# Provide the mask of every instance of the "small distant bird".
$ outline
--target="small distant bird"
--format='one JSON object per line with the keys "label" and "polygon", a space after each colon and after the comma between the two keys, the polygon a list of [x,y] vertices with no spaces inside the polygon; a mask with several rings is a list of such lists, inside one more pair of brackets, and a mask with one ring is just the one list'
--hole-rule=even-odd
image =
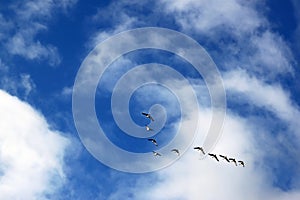
{"label": "small distant bird", "polygon": [[145,126],[147,132],[148,131],[153,131],[152,127],[151,129],[148,125]]}
{"label": "small distant bird", "polygon": [[235,159],[233,158],[229,158],[230,162],[231,160],[237,167],[237,163]]}
{"label": "small distant bird", "polygon": [[243,165],[241,166],[245,167],[245,165],[243,161],[238,161],[239,165]]}
{"label": "small distant bird", "polygon": [[158,146],[158,145],[155,139],[150,138],[150,139],[147,140],[150,141],[156,146]]}
{"label": "small distant bird", "polygon": [[152,121],[154,121],[153,117],[148,113],[142,112],[142,115],[144,115]]}
{"label": "small distant bird", "polygon": [[194,149],[200,151],[205,155],[205,153],[202,147],[196,146],[198,147],[194,147]]}
{"label": "small distant bird", "polygon": [[161,154],[155,151],[152,151],[154,156],[161,156]]}
{"label": "small distant bird", "polygon": [[226,157],[228,156],[220,155],[219,156],[228,162],[230,162],[230,160]]}
{"label": "small distant bird", "polygon": [[216,155],[217,154],[214,154],[208,153],[208,155],[214,158],[219,162],[219,160]]}
{"label": "small distant bird", "polygon": [[170,151],[175,152],[179,157],[180,153],[178,149],[177,149],[173,149]]}

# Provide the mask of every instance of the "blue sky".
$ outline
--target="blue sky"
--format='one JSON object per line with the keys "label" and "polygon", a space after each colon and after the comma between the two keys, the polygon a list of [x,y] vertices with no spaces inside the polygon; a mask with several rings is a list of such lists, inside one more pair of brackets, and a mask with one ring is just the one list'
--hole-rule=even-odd
{"label": "blue sky", "polygon": [[[197,199],[250,199],[295,200],[300,198],[300,164],[298,160],[300,147],[299,119],[300,115],[300,70],[299,66],[300,50],[300,3],[296,0],[255,0],[250,2],[245,0],[211,1],[185,0],[163,0],[154,2],[133,0],[109,1],[83,0],[23,0],[0,2],[0,199],[166,199],[192,200]],[[95,91],[95,110],[99,124],[112,144],[133,153],[144,153],[151,152],[150,156],[137,162],[130,159],[117,163],[122,156],[106,146],[97,146],[98,134],[92,135],[95,140],[83,142],[91,138],[80,136],[72,108],[73,87],[79,70],[94,48],[106,39],[124,31],[144,27],[158,27],[170,29],[185,34],[200,44],[212,59],[220,73],[226,93],[226,115],[220,137],[209,151],[218,154],[224,154],[246,162],[245,168],[221,161],[217,163],[209,157],[202,157],[192,147],[203,145],[211,124],[212,115],[210,91],[205,82],[205,77],[197,72],[191,63],[174,53],[158,49],[142,49],[126,53],[114,61],[103,74]],[[164,166],[159,170],[150,170],[145,173],[129,173],[112,168],[109,164],[126,166],[137,170],[146,163],[153,169],[158,166]],[[154,131],[148,134],[142,127],[150,121],[140,114],[150,110],[156,120],[150,124]],[[182,152],[180,158],[172,154],[169,150],[174,143]],[[105,52],[110,57],[123,46],[116,44]],[[165,44],[163,39],[149,37],[149,41],[155,44]],[[128,104],[124,104],[126,92],[134,89]],[[148,141],[147,137],[155,137],[159,142],[158,148]],[[98,131],[97,127],[83,124],[87,131]],[[162,157],[152,156],[151,150],[162,152]],[[175,46],[185,45],[183,41],[174,41]],[[192,58],[196,60],[206,56],[195,54]],[[93,109],[92,103],[81,109]],[[109,163],[98,161],[97,156],[101,157]],[[102,59],[92,61],[100,66]],[[88,142],[97,145],[86,148]],[[95,73],[85,79],[89,82]],[[140,138],[130,135],[140,133]],[[91,153],[91,149],[97,149],[97,153]],[[99,69],[95,64],[92,69]],[[138,84],[144,81],[149,84]],[[162,64],[168,68],[153,63]],[[181,74],[177,76],[175,70]]]}

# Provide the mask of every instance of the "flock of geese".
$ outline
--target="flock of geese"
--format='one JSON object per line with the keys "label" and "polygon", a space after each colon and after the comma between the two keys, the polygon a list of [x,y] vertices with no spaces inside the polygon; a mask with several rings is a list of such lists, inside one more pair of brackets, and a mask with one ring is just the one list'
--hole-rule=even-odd
{"label": "flock of geese", "polygon": [[[245,167],[245,165],[244,161],[240,160],[236,160],[235,158],[228,158],[227,156],[223,155],[219,155],[219,157],[223,159],[225,161],[229,163],[234,163],[236,167],[237,166],[240,165],[240,166]],[[201,152],[204,155],[206,155],[206,153],[202,147],[196,146],[198,147],[194,147],[194,150]],[[154,121],[154,118],[148,113],[142,112],[142,116],[143,115],[147,118],[148,118],[152,121]],[[220,161],[217,155],[215,154],[209,153],[207,154],[218,162]],[[156,146],[158,146],[157,141],[153,138],[148,138],[148,141],[153,143]],[[180,151],[177,149],[172,149],[171,151],[175,153],[178,157],[180,155]],[[162,156],[159,152],[155,151],[152,151],[154,156]],[[146,131],[152,131],[154,130],[147,125],[145,125]]]}

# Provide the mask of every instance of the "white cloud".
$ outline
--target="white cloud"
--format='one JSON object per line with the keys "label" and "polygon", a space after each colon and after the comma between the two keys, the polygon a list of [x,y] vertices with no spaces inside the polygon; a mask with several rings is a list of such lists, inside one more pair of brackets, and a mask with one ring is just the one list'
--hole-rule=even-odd
{"label": "white cloud", "polygon": [[258,68],[258,71],[263,71],[267,68],[270,72],[275,71],[276,73],[283,74],[289,72],[293,72],[292,64],[293,62],[293,57],[291,52],[289,48],[282,38],[276,34],[268,31],[265,31],[262,35],[258,36],[254,36],[251,40],[252,44],[256,49],[256,51],[252,57],[251,55],[251,60],[255,62],[251,62],[252,66]]}
{"label": "white cloud", "polygon": [[293,72],[293,65],[295,61],[287,43],[276,33],[271,32],[269,23],[263,14],[263,9],[260,1],[254,1],[250,2],[241,0],[230,0],[225,2],[220,0],[215,0],[207,2],[194,0],[184,1],[180,0],[174,1],[165,0],[163,4],[166,12],[173,15],[183,31],[200,36],[200,39],[204,37],[221,50],[217,56],[225,69],[230,69],[238,66],[248,70],[254,73],[258,73],[262,74],[266,77],[274,78],[276,76]]}
{"label": "white cloud", "polygon": [[66,97],[70,97],[72,94],[73,88],[71,87],[64,87],[61,92],[61,95]]}
{"label": "white cloud", "polygon": [[40,41],[34,41],[32,37],[33,37],[32,32],[35,34],[34,32],[38,30],[33,30],[28,33],[23,31],[21,31],[15,35],[10,39],[6,45],[7,48],[10,53],[14,55],[19,55],[31,60],[38,59],[36,60],[47,59],[49,60],[49,64],[52,66],[58,65],[60,62],[60,58],[58,53],[57,48],[51,45],[42,45]]}
{"label": "white cloud", "polygon": [[[252,77],[243,70],[233,70],[224,74],[224,81],[226,88],[229,92],[230,98],[236,99],[240,94],[246,97],[242,101],[248,101],[258,112],[263,111],[271,112],[278,117],[280,123],[288,124],[289,128],[284,132],[279,132],[274,135],[268,126],[267,117],[263,117],[255,113],[250,116],[239,116],[235,114],[235,110],[229,110],[224,128],[223,135],[212,153],[223,154],[239,159],[244,160],[246,164],[246,168],[237,167],[222,160],[218,163],[209,157],[203,160],[199,160],[198,154],[191,147],[184,156],[173,165],[157,172],[156,177],[155,184],[145,178],[138,179],[134,186],[126,186],[126,180],[117,189],[108,199],[119,199],[125,196],[135,199],[182,199],[186,200],[203,199],[250,199],[270,199],[274,200],[295,199],[299,198],[300,191],[297,167],[294,175],[291,179],[291,188],[286,191],[284,191],[274,183],[281,177],[273,173],[276,163],[267,163],[265,157],[276,158],[278,163],[284,162],[287,167],[300,166],[300,162],[296,161],[300,146],[293,146],[289,145],[297,138],[299,139],[299,126],[296,120],[300,118],[299,108],[292,101],[288,92],[283,89],[279,84],[273,85],[264,82],[253,76]],[[200,107],[200,126],[199,135],[193,145],[194,146],[202,145],[204,136],[209,127],[211,112],[205,107]],[[191,98],[185,94],[184,84],[177,83],[178,92],[182,93],[187,99]],[[195,81],[197,89],[202,88],[199,82]],[[261,124],[256,124],[253,118],[262,121]],[[204,94],[202,90],[196,90],[202,95]],[[183,123],[189,123],[189,120],[185,119]],[[190,116],[194,116],[193,112],[190,112]],[[195,116],[189,119],[196,120]],[[187,133],[193,130],[186,130]],[[157,94],[161,95],[158,90]]]}
{"label": "white cloud", "polygon": [[1,89],[3,89],[10,92],[11,93],[17,95],[22,98],[27,99],[31,92],[35,90],[36,86],[34,82],[29,74],[20,74],[20,75],[16,77],[9,74],[7,69],[7,71],[4,71],[6,72],[2,74],[0,84]]}
{"label": "white cloud", "polygon": [[173,13],[177,21],[184,29],[195,30],[199,33],[204,33],[206,34],[215,32],[213,29],[225,29],[239,36],[240,32],[245,33],[251,31],[262,25],[263,21],[258,18],[260,17],[258,14],[252,7],[251,3],[244,2],[235,0],[230,0],[225,2],[221,0],[205,1],[190,0],[186,1],[182,0],[164,0],[164,5],[167,12]]}
{"label": "white cloud", "polygon": [[24,96],[27,97],[31,91],[35,88],[35,84],[34,83],[31,79],[29,74],[21,74],[21,83],[24,88],[25,91],[23,92],[25,93]]}
{"label": "white cloud", "polygon": [[65,150],[69,143],[68,139],[62,136],[60,132],[51,129],[42,115],[35,110],[29,105],[1,90],[0,93],[0,112],[2,113],[0,117],[0,167],[0,199],[47,199],[46,195],[55,192],[64,181],[63,159]]}
{"label": "white cloud", "polygon": [[[126,14],[121,12],[120,15],[122,16],[118,19],[122,21],[114,27],[110,29],[103,31],[105,30],[102,30],[93,34],[92,38],[91,36],[91,40],[88,44],[88,47],[92,48],[99,44],[99,43],[112,36],[123,31],[125,31],[133,28],[135,23],[137,22],[137,19],[133,17],[130,17]],[[102,13],[99,13],[94,16],[93,15],[93,20],[95,21],[99,21],[97,20],[101,19]]]}
{"label": "white cloud", "polygon": [[36,38],[38,34],[47,29],[46,23],[53,17],[53,13],[57,12],[57,9],[64,11],[74,5],[78,1],[74,0],[66,0],[62,1],[50,0],[32,0],[24,2],[22,1],[11,4],[8,8],[12,10],[14,14],[8,15],[5,18],[0,12],[0,25],[4,25],[0,31],[0,40],[3,40],[4,47],[10,54],[14,55],[18,55],[30,60],[49,60],[49,65],[54,66],[58,65],[60,62],[60,57],[58,53],[57,48],[50,44],[44,44]]}
{"label": "white cloud", "polygon": [[[136,199],[262,199],[282,200],[287,199],[298,199],[300,194],[299,181],[299,163],[297,159],[297,153],[300,149],[298,142],[294,147],[291,143],[299,139],[299,127],[297,120],[300,116],[298,107],[292,100],[289,93],[279,84],[274,84],[274,76],[283,75],[293,72],[293,65],[294,59],[287,43],[277,33],[272,33],[267,20],[257,8],[259,1],[250,2],[239,0],[231,0],[225,2],[218,0],[208,2],[192,0],[183,1],[171,1],[165,0],[163,4],[165,13],[175,17],[175,22],[180,25],[182,30],[197,36],[204,36],[221,49],[216,54],[229,72],[224,72],[224,79],[231,98],[235,99],[239,95],[246,96],[243,100],[250,104],[259,112],[264,111],[270,112],[278,118],[278,123],[284,123],[288,128],[281,132],[273,133],[269,126],[267,117],[261,116],[257,113],[252,113],[248,116],[239,116],[235,112],[239,110],[234,108],[228,113],[223,135],[213,152],[225,154],[246,161],[246,168],[236,167],[224,162],[217,163],[209,158],[198,160],[197,153],[192,150],[188,151],[181,159],[172,166],[158,172],[156,181],[139,178],[135,185],[130,187],[123,184],[107,199],[119,199],[127,196]],[[276,165],[265,160],[268,156],[275,158],[279,164],[283,163],[289,167],[297,166],[292,175],[290,188],[284,191],[274,183],[281,178],[273,170]],[[200,110],[200,133],[204,133],[208,129],[210,112],[203,106]],[[200,134],[199,138],[195,141],[195,145],[202,144],[204,136]],[[263,76],[256,76],[258,72],[264,76],[264,81],[258,80]],[[219,46],[223,40],[231,41]],[[260,121],[260,124],[256,124],[254,118]],[[238,70],[244,68],[246,72]],[[237,66],[241,68],[236,71]],[[272,84],[268,84],[270,79]]]}
{"label": "white cloud", "polygon": [[276,115],[282,120],[290,124],[294,131],[299,130],[298,120],[296,120],[300,118],[300,113],[299,108],[290,98],[290,94],[282,88],[279,84],[275,85],[271,85],[263,82],[255,77],[249,76],[245,71],[240,70],[236,70],[224,74],[224,82],[227,89],[232,92],[237,92],[245,96],[248,101],[252,104],[268,110],[272,112]]}
{"label": "white cloud", "polygon": [[[257,142],[256,133],[257,128],[255,124],[249,123],[247,119],[229,113],[227,117],[222,137],[213,152],[217,154],[224,154],[237,159],[245,161],[245,168],[239,166],[235,167],[233,163],[227,163],[221,159],[219,163],[209,157],[199,161],[198,152],[193,151],[192,147],[202,143],[200,135],[189,150],[184,156],[171,166],[164,169],[156,173],[157,179],[149,181],[147,178],[142,178],[136,182],[136,185],[128,187],[124,186],[120,187],[109,199],[117,199],[133,193],[134,199],[154,199],[158,200],[162,199],[179,199],[184,200],[205,199],[222,199],[226,200],[245,199],[245,200],[262,199],[282,200],[287,199],[297,199],[299,196],[299,188],[294,188],[288,191],[283,191],[272,184],[276,178],[271,171],[268,171],[267,164],[261,159],[264,152],[273,153],[263,146],[258,146]],[[209,121],[207,117],[210,113],[205,109],[201,109],[200,115],[201,127],[200,133],[204,132],[208,129]]]}

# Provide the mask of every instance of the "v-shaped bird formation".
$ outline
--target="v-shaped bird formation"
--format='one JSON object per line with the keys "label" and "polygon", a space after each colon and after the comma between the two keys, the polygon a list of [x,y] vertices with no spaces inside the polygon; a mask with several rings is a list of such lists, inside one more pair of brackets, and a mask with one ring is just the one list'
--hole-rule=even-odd
{"label": "v-shaped bird formation", "polygon": [[[220,159],[218,158],[222,158],[222,160],[228,162],[228,163],[232,163],[236,166],[241,165],[239,166],[245,167],[245,165],[244,161],[240,160],[236,160],[235,158],[227,157],[229,156],[219,154],[219,155],[212,153],[207,153],[207,155],[218,162],[220,162]],[[206,153],[203,147],[197,146],[193,148],[193,149],[199,152],[204,155],[206,155]],[[148,113],[142,112],[142,116],[143,115],[147,118],[149,118],[153,123],[154,119],[149,112]],[[148,141],[152,143],[156,146],[158,146],[156,139],[152,138],[148,138]],[[170,151],[172,152],[178,156],[180,156],[180,151],[177,149],[175,148]],[[152,151],[153,155],[158,157],[162,156],[159,152],[155,151]],[[147,132],[149,131],[153,131],[153,129],[148,126],[150,125],[145,125],[145,128]]]}

